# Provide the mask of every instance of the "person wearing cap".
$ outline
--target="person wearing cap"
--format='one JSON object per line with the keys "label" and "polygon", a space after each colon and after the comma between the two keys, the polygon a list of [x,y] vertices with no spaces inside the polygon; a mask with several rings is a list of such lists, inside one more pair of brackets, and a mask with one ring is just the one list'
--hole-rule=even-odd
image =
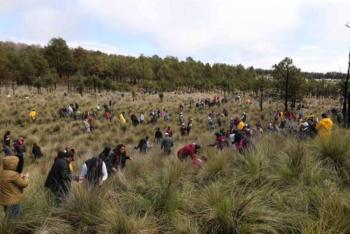
{"label": "person wearing cap", "polygon": [[201,147],[197,144],[196,143],[192,143],[187,145],[186,145],[178,150],[177,155],[179,160],[182,161],[183,161],[189,157],[191,158],[192,162],[195,162],[197,158],[197,155],[196,155]]}
{"label": "person wearing cap", "polygon": [[162,149],[164,153],[168,155],[171,153],[171,149],[173,146],[173,141],[171,137],[170,138],[168,133],[165,133],[165,137],[162,139],[161,146],[161,151]]}
{"label": "person wearing cap", "polygon": [[70,153],[59,151],[53,165],[50,170],[47,178],[45,183],[45,187],[49,189],[50,191],[54,193],[57,202],[60,203],[64,201],[67,197],[69,194],[70,187],[71,183],[71,175],[69,167],[70,162],[73,161],[73,155]]}
{"label": "person wearing cap", "polygon": [[333,123],[331,119],[330,119],[326,113],[324,113],[321,115],[322,119],[317,123],[316,128],[318,136],[322,139],[326,139],[330,137],[332,132]]}
{"label": "person wearing cap", "polygon": [[28,174],[24,174],[22,175],[16,171],[19,161],[18,157],[12,156],[8,156],[3,159],[3,169],[0,173],[0,205],[4,206],[5,214],[5,221],[9,219],[13,219],[17,217],[20,211],[20,203],[22,199],[23,189],[28,186]]}

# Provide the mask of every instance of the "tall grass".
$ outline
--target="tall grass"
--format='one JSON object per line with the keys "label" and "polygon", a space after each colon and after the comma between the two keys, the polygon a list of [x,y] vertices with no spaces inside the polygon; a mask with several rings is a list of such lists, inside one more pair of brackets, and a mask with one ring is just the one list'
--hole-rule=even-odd
{"label": "tall grass", "polygon": [[[231,148],[218,151],[214,148],[203,147],[200,154],[207,157],[207,162],[202,167],[193,167],[190,162],[179,162],[176,157],[176,149],[189,142],[200,142],[204,147],[215,139],[213,132],[208,132],[206,116],[211,111],[222,111],[223,106],[197,111],[195,108],[185,111],[185,120],[190,116],[195,120],[193,130],[189,136],[181,137],[178,130],[176,111],[180,102],[187,102],[187,95],[177,96],[166,93],[165,100],[168,100],[158,105],[158,95],[146,96],[146,100],[139,100],[133,103],[128,96],[123,98],[119,94],[84,95],[84,98],[74,94],[65,97],[60,93],[37,96],[24,93],[23,96],[13,97],[1,101],[0,124],[4,128],[12,131],[14,136],[25,135],[29,147],[34,141],[43,147],[44,158],[34,163],[29,152],[26,159],[26,170],[29,170],[31,175],[29,188],[25,189],[22,212],[16,221],[0,224],[0,233],[350,233],[350,133],[337,128],[330,140],[310,139],[301,141],[293,137],[265,133],[262,137],[253,138],[254,149],[242,156]],[[72,190],[68,199],[63,205],[56,205],[51,193],[44,189],[43,185],[57,150],[69,146],[75,147],[78,151],[74,165],[74,174],[79,174],[80,167],[87,158],[95,156],[106,146],[115,147],[118,143],[126,143],[129,156],[132,156],[125,168],[112,177],[101,188],[89,189],[83,184],[73,182]],[[83,111],[108,102],[111,98],[116,101],[115,112],[131,111],[139,114],[142,110],[147,116],[149,111],[166,108],[172,114],[173,122],[159,121],[157,125],[142,125],[134,128],[129,121],[124,127],[119,124],[116,117],[112,121],[98,120],[98,127],[92,134],[84,133],[82,122],[57,118],[56,112],[63,104],[78,102]],[[169,125],[175,130],[173,153],[169,156],[164,155],[156,144],[146,155],[141,155],[133,148],[143,136],[149,135],[152,138],[156,127],[159,127],[164,130]],[[260,114],[256,111],[257,103],[247,108],[230,103],[224,107],[230,111],[230,118],[245,111],[248,113],[248,122],[254,125]],[[32,123],[28,120],[28,112],[32,107],[37,107],[40,116],[36,123]],[[273,103],[265,108],[266,123],[272,114],[269,111],[279,109],[279,104]],[[314,113],[321,113],[318,106],[309,106]],[[22,101],[24,95],[29,95],[29,101]],[[24,108],[12,108],[16,103]],[[196,97],[206,96],[206,94],[197,94]]]}

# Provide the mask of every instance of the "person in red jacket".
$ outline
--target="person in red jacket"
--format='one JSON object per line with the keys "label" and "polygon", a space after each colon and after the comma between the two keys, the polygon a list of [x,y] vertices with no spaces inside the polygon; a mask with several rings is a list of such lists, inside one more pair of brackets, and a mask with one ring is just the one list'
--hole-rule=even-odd
{"label": "person in red jacket", "polygon": [[200,150],[200,145],[193,143],[191,144],[189,144],[179,149],[177,153],[178,157],[180,161],[183,161],[189,157],[191,157],[192,162],[195,162],[197,159],[197,155],[199,148]]}

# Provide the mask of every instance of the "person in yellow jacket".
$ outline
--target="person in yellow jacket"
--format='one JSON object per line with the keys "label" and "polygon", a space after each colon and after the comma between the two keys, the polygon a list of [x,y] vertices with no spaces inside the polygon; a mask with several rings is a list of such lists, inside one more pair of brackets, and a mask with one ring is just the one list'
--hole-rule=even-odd
{"label": "person in yellow jacket", "polygon": [[119,117],[119,122],[124,125],[126,122],[126,120],[122,112],[121,114],[120,112]]}
{"label": "person in yellow jacket", "polygon": [[23,175],[19,174],[16,170],[19,162],[19,158],[15,156],[8,156],[3,159],[3,169],[0,173],[0,205],[4,206],[5,214],[5,220],[12,219],[17,217],[20,211],[20,203],[22,199],[23,189],[28,186],[28,174]]}
{"label": "person in yellow jacket", "polygon": [[333,124],[332,120],[329,118],[328,117],[326,113],[324,113],[321,115],[322,119],[317,123],[316,127],[317,133],[320,138],[329,138],[331,136]]}
{"label": "person in yellow jacket", "polygon": [[29,114],[29,116],[33,122],[35,121],[38,115],[38,113],[33,109]]}
{"label": "person in yellow jacket", "polygon": [[239,117],[236,117],[234,120],[234,124],[238,130],[242,130],[244,128],[245,124]]}

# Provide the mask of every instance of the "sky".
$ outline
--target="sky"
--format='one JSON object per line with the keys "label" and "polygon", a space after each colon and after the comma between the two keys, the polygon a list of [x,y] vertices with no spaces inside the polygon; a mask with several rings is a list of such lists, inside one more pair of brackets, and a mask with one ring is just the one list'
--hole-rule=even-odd
{"label": "sky", "polygon": [[350,29],[345,27],[346,22],[350,22],[350,0],[344,0],[232,0],[0,0],[0,41],[10,41],[46,45],[51,38],[58,37],[65,39],[70,47],[82,47],[87,49],[98,50],[108,53],[136,56],[142,55],[175,56],[182,60],[188,57],[205,62],[214,63],[241,64],[245,66],[268,69],[286,57],[292,58],[295,65],[308,72],[347,71],[348,52],[350,47]]}

